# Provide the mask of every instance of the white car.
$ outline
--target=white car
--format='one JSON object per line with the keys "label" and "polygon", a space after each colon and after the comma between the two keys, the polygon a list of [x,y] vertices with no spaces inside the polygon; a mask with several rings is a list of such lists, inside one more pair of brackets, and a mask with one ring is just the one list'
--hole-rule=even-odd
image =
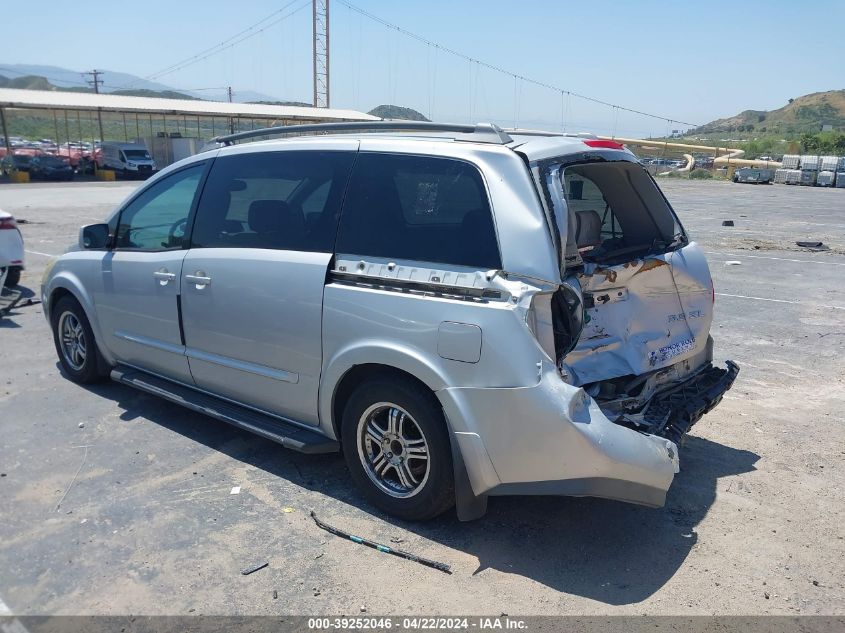
{"label": "white car", "polygon": [[0,289],[4,286],[12,287],[18,284],[24,265],[24,248],[23,239],[14,217],[8,213],[0,210],[0,282]]}

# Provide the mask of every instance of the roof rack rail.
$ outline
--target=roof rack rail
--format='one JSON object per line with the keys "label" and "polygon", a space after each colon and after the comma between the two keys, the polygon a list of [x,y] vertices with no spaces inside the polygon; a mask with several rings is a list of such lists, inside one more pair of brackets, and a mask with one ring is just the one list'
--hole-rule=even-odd
{"label": "roof rack rail", "polygon": [[428,132],[456,132],[455,140],[459,140],[500,144],[512,143],[512,138],[498,126],[490,123],[468,124],[456,124],[429,122],[403,121],[382,121],[346,122],[277,126],[219,136],[208,142],[230,145],[237,141],[266,136],[287,135],[296,135],[314,132],[352,132],[356,131],[375,132],[407,131]]}

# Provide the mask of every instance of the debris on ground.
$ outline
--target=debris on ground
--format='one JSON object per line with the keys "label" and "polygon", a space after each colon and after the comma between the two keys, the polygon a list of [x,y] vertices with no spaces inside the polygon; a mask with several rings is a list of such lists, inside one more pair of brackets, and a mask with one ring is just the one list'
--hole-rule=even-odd
{"label": "debris on ground", "polygon": [[449,565],[421,557],[402,550],[394,549],[384,545],[353,535],[320,521],[313,510],[309,514],[314,520],[317,526],[335,535],[369,547],[378,551],[416,562],[429,567],[451,574],[451,570]]}
{"label": "debris on ground", "polygon": [[248,575],[253,573],[268,566],[269,562],[265,561],[251,566],[241,570],[241,575]]}
{"label": "debris on ground", "polygon": [[404,542],[404,539],[397,537],[391,537],[390,540],[391,544],[392,543],[398,544]]}
{"label": "debris on ground", "polygon": [[240,494],[241,488],[240,486],[235,486],[231,488],[230,495],[235,495]]}
{"label": "debris on ground", "polygon": [[81,422],[78,424],[78,428],[82,429],[85,426],[83,422]]}
{"label": "debris on ground", "polygon": [[278,599],[278,595],[277,590],[274,590],[273,593],[273,600]]}
{"label": "debris on ground", "polygon": [[735,226],[734,221],[732,220],[725,220],[722,222],[722,226],[728,227],[732,227]]}
{"label": "debris on ground", "polygon": [[796,241],[795,244],[800,247],[809,249],[813,251],[824,251],[829,250],[829,247],[820,241]]}
{"label": "debris on ground", "polygon": [[291,507],[284,507],[283,510],[284,513],[290,513],[294,512],[294,509]]}
{"label": "debris on ground", "polygon": [[725,266],[734,266],[741,265],[742,262],[737,260],[729,260],[725,262]]}

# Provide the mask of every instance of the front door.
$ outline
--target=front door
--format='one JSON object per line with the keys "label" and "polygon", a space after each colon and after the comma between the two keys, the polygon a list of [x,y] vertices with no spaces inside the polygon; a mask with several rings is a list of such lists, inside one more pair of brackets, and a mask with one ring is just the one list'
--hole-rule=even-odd
{"label": "front door", "polygon": [[184,239],[187,224],[206,165],[202,162],[176,172],[146,187],[120,211],[114,247],[101,261],[102,284],[93,298],[105,343],[119,361],[170,378],[192,384],[179,321],[179,307],[183,260],[186,253]]}
{"label": "front door", "polygon": [[323,290],[333,247],[341,200],[358,141],[336,140],[325,143],[327,151],[265,151],[219,157],[212,166],[197,213],[191,245],[182,267],[182,309],[187,357],[196,386],[215,394],[273,414],[309,424],[318,424],[317,403],[322,355],[321,327]]}

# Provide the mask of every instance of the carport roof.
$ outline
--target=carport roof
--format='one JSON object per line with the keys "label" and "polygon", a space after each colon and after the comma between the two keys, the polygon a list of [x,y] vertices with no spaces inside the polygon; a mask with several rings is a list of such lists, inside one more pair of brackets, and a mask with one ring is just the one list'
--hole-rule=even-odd
{"label": "carport roof", "polygon": [[379,120],[378,117],[352,110],[291,106],[157,98],[90,93],[12,89],[1,88],[0,93],[0,107],[9,108],[64,110],[96,110],[131,113],[177,115],[225,116],[248,118],[281,119],[328,121],[360,121]]}

